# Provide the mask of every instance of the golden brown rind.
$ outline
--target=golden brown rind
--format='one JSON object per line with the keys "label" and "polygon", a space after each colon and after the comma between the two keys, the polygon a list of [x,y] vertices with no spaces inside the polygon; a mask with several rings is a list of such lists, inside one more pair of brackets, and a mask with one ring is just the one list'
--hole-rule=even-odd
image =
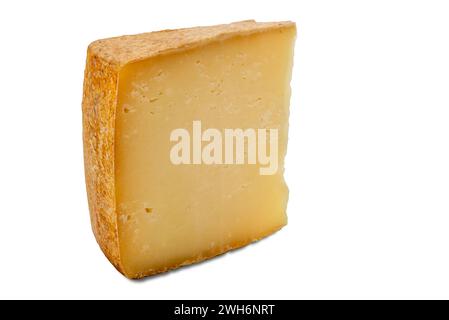
{"label": "golden brown rind", "polygon": [[114,159],[115,114],[117,99],[118,72],[116,66],[105,61],[100,57],[94,54],[89,47],[87,55],[82,105],[83,117],[83,133],[85,176],[92,227],[96,239],[106,256],[119,271],[123,272],[120,260],[120,255],[115,204]]}
{"label": "golden brown rind", "polygon": [[105,39],[95,41],[91,45],[92,52],[101,57],[106,61],[122,66],[129,63],[138,61],[159,55],[179,51],[186,50],[201,46],[211,42],[221,41],[234,36],[243,36],[255,33],[268,31],[272,29],[287,28],[295,28],[295,23],[290,21],[278,22],[257,22],[253,20],[249,20],[234,23],[212,26],[160,31]]}

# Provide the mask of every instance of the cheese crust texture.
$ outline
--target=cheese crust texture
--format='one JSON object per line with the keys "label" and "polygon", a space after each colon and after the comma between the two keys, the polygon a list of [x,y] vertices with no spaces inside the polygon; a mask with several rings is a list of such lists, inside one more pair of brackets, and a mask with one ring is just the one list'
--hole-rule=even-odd
{"label": "cheese crust texture", "polygon": [[[93,232],[104,254],[117,269],[128,278],[136,279],[197,262],[245,245],[269,235],[283,227],[287,222],[286,211],[288,192],[283,176],[283,164],[287,143],[290,83],[296,27],[293,22],[258,23],[254,21],[244,21],[225,25],[163,31],[99,40],[89,45],[85,73],[82,109],[85,171],[88,199]],[[252,164],[173,164],[170,160],[170,149],[174,144],[170,139],[170,132],[179,127],[192,131],[192,124],[199,120],[204,128],[278,129],[278,156],[277,171],[270,175],[260,175],[259,166]]]}

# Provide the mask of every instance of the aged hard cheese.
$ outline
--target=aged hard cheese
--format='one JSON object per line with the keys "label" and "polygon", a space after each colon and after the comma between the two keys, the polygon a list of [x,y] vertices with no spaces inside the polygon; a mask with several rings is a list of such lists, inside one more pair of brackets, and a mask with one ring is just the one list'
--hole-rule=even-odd
{"label": "aged hard cheese", "polygon": [[[88,49],[83,98],[83,129],[86,180],[93,231],[103,252],[119,271],[129,278],[139,278],[203,260],[245,245],[275,232],[286,224],[286,208],[288,193],[283,177],[283,159],[286,152],[292,59],[296,25],[290,22],[268,23],[245,21],[226,25],[165,31],[100,40],[91,44]],[[210,163],[194,154],[206,144],[205,140],[198,141],[198,130],[203,133],[209,128],[214,128],[216,133],[231,129],[277,130],[277,165],[263,174],[260,164],[227,161],[223,150],[223,159]],[[176,142],[169,138],[178,127],[190,134],[189,161],[177,163],[170,158]],[[225,149],[224,137],[221,146]]]}

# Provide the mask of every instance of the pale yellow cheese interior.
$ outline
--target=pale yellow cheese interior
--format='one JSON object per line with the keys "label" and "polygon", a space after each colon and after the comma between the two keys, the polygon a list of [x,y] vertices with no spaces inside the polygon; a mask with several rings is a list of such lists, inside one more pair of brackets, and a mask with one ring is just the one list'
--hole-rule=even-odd
{"label": "pale yellow cheese interior", "polygon": [[[237,36],[186,51],[180,51],[129,64],[123,67],[119,75],[119,91],[116,121],[115,154],[116,194],[120,251],[123,266],[127,274],[134,276],[146,275],[204,259],[246,244],[270,234],[287,224],[286,211],[288,191],[283,178],[283,160],[286,152],[292,59],[295,28],[282,28],[244,36]],[[170,161],[170,150],[174,143],[169,141],[170,133],[175,128],[191,129],[193,120],[200,120],[204,128],[279,128],[279,169],[275,175],[260,175],[258,165],[173,165]]]}

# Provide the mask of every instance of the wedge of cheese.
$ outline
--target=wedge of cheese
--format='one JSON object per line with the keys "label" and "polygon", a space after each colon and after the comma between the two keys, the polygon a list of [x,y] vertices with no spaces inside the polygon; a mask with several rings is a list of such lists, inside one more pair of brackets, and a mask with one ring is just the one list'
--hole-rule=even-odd
{"label": "wedge of cheese", "polygon": [[[252,20],[227,25],[163,31],[94,41],[88,48],[83,97],[83,133],[86,183],[93,230],[100,247],[114,266],[128,278],[139,278],[200,261],[245,245],[271,234],[286,225],[287,188],[283,178],[283,164],[287,143],[290,85],[296,24],[289,22],[257,23]],[[239,145],[236,136],[226,134],[238,129],[243,133],[243,144]],[[267,163],[268,155],[274,156],[272,163]],[[178,133],[189,134],[183,141]],[[207,147],[213,139],[215,148]]]}

